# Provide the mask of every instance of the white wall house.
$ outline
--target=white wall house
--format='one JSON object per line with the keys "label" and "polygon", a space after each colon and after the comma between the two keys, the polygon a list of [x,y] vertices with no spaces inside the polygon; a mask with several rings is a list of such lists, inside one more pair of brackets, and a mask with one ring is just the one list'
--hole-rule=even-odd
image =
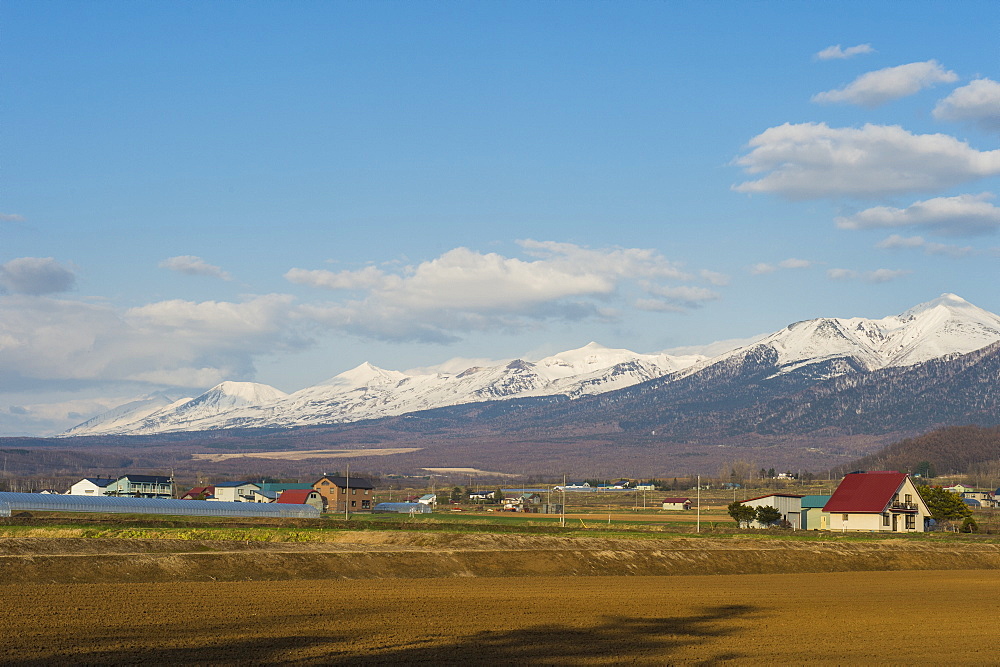
{"label": "white wall house", "polygon": [[213,500],[219,501],[236,502],[256,502],[252,492],[261,490],[258,484],[242,481],[240,482],[225,482],[215,484],[215,491]]}
{"label": "white wall house", "polygon": [[110,478],[98,478],[85,478],[77,482],[71,486],[68,495],[80,495],[99,496],[106,495],[107,491],[109,485],[117,480]]}
{"label": "white wall house", "polygon": [[823,509],[830,516],[830,529],[836,531],[899,532],[923,532],[926,518],[930,517],[930,512],[908,475],[893,471],[851,473],[845,476]]}

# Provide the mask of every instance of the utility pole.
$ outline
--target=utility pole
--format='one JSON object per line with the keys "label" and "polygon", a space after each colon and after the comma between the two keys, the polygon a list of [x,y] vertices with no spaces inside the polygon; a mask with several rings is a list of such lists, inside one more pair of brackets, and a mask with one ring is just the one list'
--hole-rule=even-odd
{"label": "utility pole", "polygon": [[697,511],[696,532],[700,534],[700,475],[698,475],[697,480]]}
{"label": "utility pole", "polygon": [[346,470],[345,507],[345,521],[349,520],[350,484],[350,478],[349,465],[348,463]]}

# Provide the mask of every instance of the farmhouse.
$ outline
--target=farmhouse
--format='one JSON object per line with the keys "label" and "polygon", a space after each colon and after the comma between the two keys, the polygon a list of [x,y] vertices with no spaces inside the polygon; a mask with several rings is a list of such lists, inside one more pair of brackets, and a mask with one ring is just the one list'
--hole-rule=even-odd
{"label": "farmhouse", "polygon": [[219,501],[236,502],[254,502],[253,492],[261,490],[258,484],[242,481],[235,481],[233,482],[224,482],[215,484],[215,491],[213,500]]}
{"label": "farmhouse", "polygon": [[374,491],[374,485],[367,479],[351,477],[333,476],[325,475],[311,485],[325,499],[328,510],[332,512],[342,512],[348,510],[371,510]]}
{"label": "farmhouse", "polygon": [[110,478],[104,478],[94,477],[92,478],[85,478],[76,483],[71,486],[68,495],[90,495],[94,496],[103,495],[107,495],[107,490],[108,486],[117,480]]}
{"label": "farmhouse", "polygon": [[[743,501],[742,505],[754,507],[775,507],[781,515],[781,519],[788,522],[793,529],[802,529],[801,517],[802,507],[801,501],[804,496],[792,494],[775,493]],[[758,528],[766,527],[754,521],[752,525]]]}
{"label": "farmhouse", "polygon": [[830,515],[830,529],[844,531],[901,532],[924,532],[926,519],[930,517],[930,512],[907,474],[894,471],[857,472],[846,475],[822,510]]}
{"label": "farmhouse", "polygon": [[667,510],[689,510],[692,506],[692,501],[688,498],[665,498],[662,502],[662,509]]}
{"label": "farmhouse", "polygon": [[171,498],[173,494],[173,478],[163,476],[137,475],[129,474],[119,478],[107,486],[106,495],[140,498]]}

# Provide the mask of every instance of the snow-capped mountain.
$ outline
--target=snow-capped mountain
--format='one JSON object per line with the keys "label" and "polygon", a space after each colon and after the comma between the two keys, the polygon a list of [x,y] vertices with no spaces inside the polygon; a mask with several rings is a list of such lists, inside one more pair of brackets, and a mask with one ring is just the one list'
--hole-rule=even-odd
{"label": "snow-capped mountain", "polygon": [[142,434],[230,428],[285,427],[353,422],[463,404],[528,397],[565,396],[572,399],[622,389],[656,379],[650,391],[683,378],[698,378],[701,387],[723,370],[730,377],[744,365],[765,370],[772,378],[794,376],[810,383],[846,373],[865,373],[885,368],[909,366],[945,356],[972,352],[1000,340],[1000,318],[949,293],[900,314],[877,320],[862,318],[823,318],[795,323],[755,342],[710,358],[697,355],[638,354],[624,349],[610,349],[594,343],[536,361],[516,360],[493,366],[474,366],[459,372],[422,372],[410,374],[382,369],[366,363],[319,384],[287,395],[269,386],[246,382],[224,382],[200,396],[150,410],[129,411],[125,405],[78,426],[63,435]]}
{"label": "snow-capped mountain", "polygon": [[795,323],[750,345],[739,348],[691,368],[689,372],[696,372],[707,366],[742,356],[768,354],[774,355],[778,374],[803,371],[808,367],[816,378],[829,377],[853,370],[871,371],[883,368],[908,366],[953,354],[965,354],[982,348],[1000,339],[1000,317],[973,305],[956,295],[946,293],[934,300],[916,306],[899,315],[875,320],[863,318],[822,318]]}

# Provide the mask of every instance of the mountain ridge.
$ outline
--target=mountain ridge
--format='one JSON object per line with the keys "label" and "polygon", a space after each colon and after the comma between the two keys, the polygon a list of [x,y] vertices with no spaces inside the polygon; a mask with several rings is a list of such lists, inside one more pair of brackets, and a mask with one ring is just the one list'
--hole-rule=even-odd
{"label": "mountain ridge", "polygon": [[[955,295],[948,293],[896,315],[875,320],[863,318],[819,318],[797,322],[753,342],[709,358],[696,355],[640,354],[593,343],[535,361],[517,359],[493,366],[473,366],[456,373],[430,372],[410,374],[382,369],[367,362],[311,387],[288,394],[259,383],[224,382],[197,397],[152,410],[145,409],[130,421],[122,406],[78,425],[62,435],[126,435],[257,427],[278,428],[357,422],[458,405],[518,398],[607,396],[612,402],[621,390],[634,388],[638,395],[668,391],[675,411],[710,411],[795,388],[799,390],[840,376],[869,374],[882,369],[912,366],[950,355],[968,354],[1000,340],[1000,317],[977,307]],[[643,417],[624,418],[624,423],[642,423]]]}

